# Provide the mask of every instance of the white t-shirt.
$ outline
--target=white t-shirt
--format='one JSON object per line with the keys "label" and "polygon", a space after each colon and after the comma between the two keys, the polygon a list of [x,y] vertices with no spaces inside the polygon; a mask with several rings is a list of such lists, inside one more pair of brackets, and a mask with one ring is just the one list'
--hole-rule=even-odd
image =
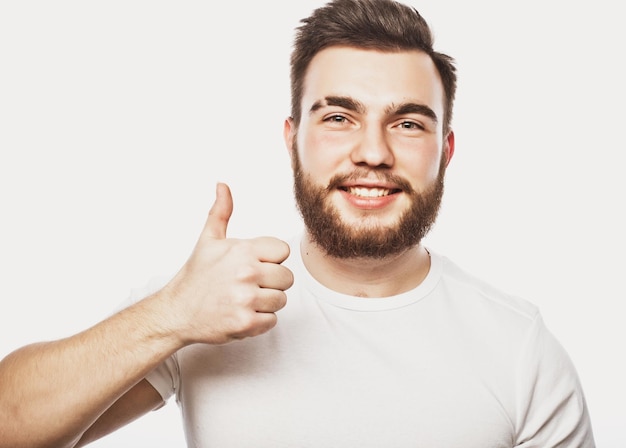
{"label": "white t-shirt", "polygon": [[267,334],[222,346],[197,344],[183,348],[147,377],[165,400],[174,394],[182,412],[188,446],[208,448],[279,448],[283,447],[348,448],[406,448],[594,447],[592,431],[579,379],[567,354],[545,327],[536,306],[496,290],[461,270],[446,258],[431,252],[431,269],[425,280],[414,290],[389,298],[359,298],[336,293],[317,282],[304,268],[297,243],[291,245],[292,254],[285,263],[294,273],[295,283],[288,291],[288,304],[278,314],[278,325]]}

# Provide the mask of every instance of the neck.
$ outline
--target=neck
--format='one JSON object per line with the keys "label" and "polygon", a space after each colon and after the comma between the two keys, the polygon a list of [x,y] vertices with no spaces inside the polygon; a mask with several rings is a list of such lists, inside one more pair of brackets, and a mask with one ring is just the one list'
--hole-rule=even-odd
{"label": "neck", "polygon": [[306,234],[301,243],[301,252],[304,265],[314,278],[328,288],[340,293],[361,297],[388,297],[408,291],[416,287],[424,280],[430,269],[430,256],[423,246],[417,245],[397,254],[390,255],[381,259],[367,258],[343,258],[331,257],[309,238]]}

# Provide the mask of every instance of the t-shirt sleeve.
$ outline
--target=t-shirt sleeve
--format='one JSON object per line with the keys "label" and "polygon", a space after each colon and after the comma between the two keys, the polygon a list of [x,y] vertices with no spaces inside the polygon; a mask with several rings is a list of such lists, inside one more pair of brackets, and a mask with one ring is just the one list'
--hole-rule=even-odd
{"label": "t-shirt sleeve", "polygon": [[[163,399],[163,401],[167,401],[178,389],[179,372],[176,353],[168,358],[147,375],[145,378],[157,391]],[[132,289],[127,299],[119,305],[116,311],[120,310],[140,301],[145,298],[153,294],[165,286],[170,278],[162,276],[151,279],[144,287]]]}
{"label": "t-shirt sleeve", "polygon": [[557,447],[580,448],[595,448],[590,419],[585,399],[578,375],[572,362],[567,353],[546,327],[539,314],[530,329],[524,350],[519,361],[517,381],[517,434],[516,447],[531,448],[548,448]]}
{"label": "t-shirt sleeve", "polygon": [[171,356],[158,366],[145,377],[148,382],[154,387],[161,396],[164,402],[177,392],[177,388],[179,375],[178,372],[178,365],[176,357],[176,354]]}

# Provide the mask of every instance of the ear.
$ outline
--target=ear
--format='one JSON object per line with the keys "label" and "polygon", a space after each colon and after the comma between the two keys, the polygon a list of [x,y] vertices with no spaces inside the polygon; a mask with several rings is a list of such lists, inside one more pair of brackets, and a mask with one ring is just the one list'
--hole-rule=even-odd
{"label": "ear", "polygon": [[296,131],[295,125],[292,118],[288,116],[284,123],[283,135],[284,141],[290,157],[292,157],[293,151],[294,150],[293,145],[295,135]]}
{"label": "ear", "polygon": [[454,133],[451,129],[445,138],[444,144],[443,146],[443,150],[446,155],[445,157],[446,161],[446,167],[448,166],[453,156],[455,149],[455,138]]}

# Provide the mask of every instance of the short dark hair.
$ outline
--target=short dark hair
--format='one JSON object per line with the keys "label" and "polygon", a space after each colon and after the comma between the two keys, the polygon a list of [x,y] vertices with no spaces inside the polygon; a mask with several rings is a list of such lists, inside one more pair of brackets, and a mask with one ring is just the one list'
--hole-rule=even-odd
{"label": "short dark hair", "polygon": [[291,115],[297,127],[301,118],[301,104],[305,74],[311,61],[318,52],[330,46],[343,46],[392,52],[396,51],[419,50],[429,55],[436,67],[442,82],[445,96],[443,127],[444,134],[448,132],[451,125],[453,105],[456,91],[456,70],[453,58],[433,50],[434,39],[430,27],[416,9],[392,0],[333,0],[314,11],[309,17],[301,20],[301,25],[297,28],[291,59]]}

